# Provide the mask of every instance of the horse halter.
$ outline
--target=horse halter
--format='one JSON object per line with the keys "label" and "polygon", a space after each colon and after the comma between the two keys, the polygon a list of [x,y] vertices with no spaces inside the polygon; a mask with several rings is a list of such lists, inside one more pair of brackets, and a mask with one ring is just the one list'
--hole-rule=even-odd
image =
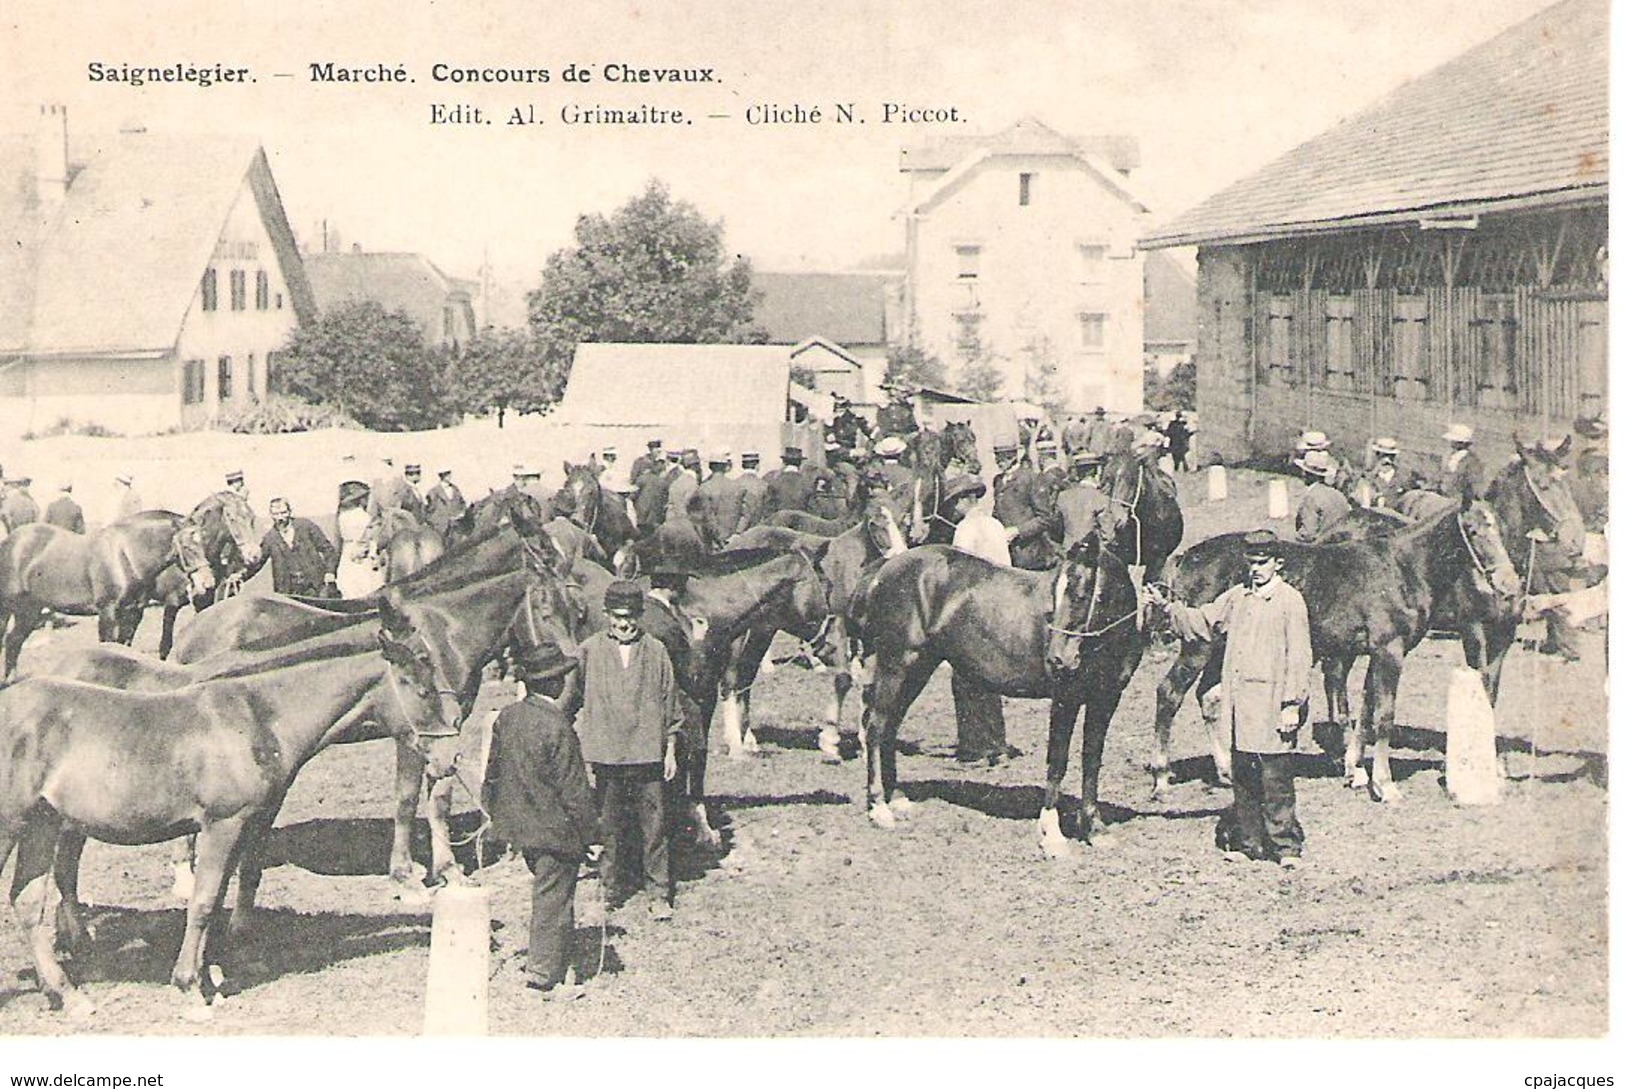
{"label": "horse halter", "polygon": [[[1098,562],[1092,567],[1091,592],[1089,605],[1085,614],[1081,630],[1070,629],[1054,623],[1053,613],[1045,628],[1054,633],[1084,639],[1100,638],[1122,624],[1139,617],[1139,607],[1098,628],[1090,628],[1100,603],[1103,566]],[[1057,572],[1055,589],[1053,594],[1055,605],[1059,605],[1063,581],[1066,577],[1066,560]],[[1100,550],[1105,551],[1103,543]]]}
{"label": "horse halter", "polygon": [[[426,728],[412,716],[408,715],[409,726],[415,739],[432,739],[458,736],[469,712],[462,710],[462,693],[446,688],[438,687],[439,673],[429,653],[427,642],[414,628],[405,639],[380,630],[379,637],[381,647],[392,643],[403,654],[411,658],[419,672],[431,678],[430,684],[423,686],[425,690],[431,690],[439,704],[441,729]],[[444,712],[444,701],[448,696],[458,702],[459,712],[454,723],[446,723]],[[385,652],[386,661],[390,661],[392,666],[397,664]]]}
{"label": "horse halter", "polygon": [[[1548,529],[1555,538],[1560,536],[1561,528],[1567,520],[1555,510],[1541,490],[1536,484],[1530,472],[1528,462],[1522,462],[1521,469],[1525,483],[1530,494],[1549,522]],[[1576,519],[1579,514],[1576,509]]]}
{"label": "horse halter", "polygon": [[1479,555],[1473,544],[1472,538],[1465,521],[1465,512],[1458,511],[1455,516],[1459,534],[1466,552],[1474,568],[1477,582],[1482,590],[1497,593],[1489,563]]}

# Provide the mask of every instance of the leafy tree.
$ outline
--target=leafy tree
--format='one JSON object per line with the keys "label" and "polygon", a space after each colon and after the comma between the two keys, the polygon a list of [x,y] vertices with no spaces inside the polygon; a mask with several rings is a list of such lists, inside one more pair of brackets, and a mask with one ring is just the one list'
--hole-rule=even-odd
{"label": "leafy tree", "polygon": [[1064,401],[1060,389],[1059,363],[1049,337],[1039,333],[1028,340],[1022,350],[1025,366],[1023,395],[1026,400],[1044,408],[1054,419],[1064,415]]}
{"label": "leafy tree", "polygon": [[1143,371],[1144,393],[1144,404],[1149,411],[1195,410],[1196,404],[1196,367],[1193,361],[1182,362],[1174,366],[1164,378],[1152,361],[1147,360]]}
{"label": "leafy tree", "polygon": [[479,331],[459,352],[449,356],[444,367],[445,385],[454,408],[461,412],[477,414],[495,412],[500,428],[508,411],[524,413],[538,412],[559,399],[565,382],[567,369],[551,358],[527,329],[487,327]]}
{"label": "leafy tree", "polygon": [[900,380],[911,386],[921,386],[939,389],[946,388],[948,384],[947,366],[938,357],[911,343],[907,345],[888,347],[885,378],[888,382]]}
{"label": "leafy tree", "polygon": [[1004,376],[992,359],[981,339],[980,326],[980,314],[955,315],[959,327],[956,338],[956,347],[961,360],[956,387],[961,395],[980,401],[988,402],[1001,399]]}
{"label": "leafy tree", "polygon": [[450,413],[439,371],[438,352],[425,346],[421,329],[405,311],[386,311],[376,301],[348,301],[322,315],[315,323],[294,329],[279,355],[276,369],[278,389],[315,404],[330,405],[369,428],[380,430],[408,430],[432,428],[448,421]]}
{"label": "leafy tree", "polygon": [[551,254],[544,265],[541,286],[527,294],[529,324],[543,358],[567,375],[577,343],[586,342],[741,343],[762,337],[750,328],[755,301],[749,262],[741,257],[726,261],[721,221],[707,221],[691,203],[673,200],[664,184],[653,179],[642,193],[607,217],[595,213],[577,218],[574,246]]}

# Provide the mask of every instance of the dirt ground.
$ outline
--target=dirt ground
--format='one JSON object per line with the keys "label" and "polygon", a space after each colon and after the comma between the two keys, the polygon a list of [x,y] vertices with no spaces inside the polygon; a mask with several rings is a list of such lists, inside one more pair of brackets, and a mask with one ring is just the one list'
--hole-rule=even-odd
{"label": "dirt ground", "polygon": [[[529,893],[522,864],[502,861],[479,874],[491,894],[490,1018],[495,1033],[568,1036],[1587,1037],[1608,1031],[1606,667],[1601,633],[1587,633],[1583,662],[1560,666],[1520,648],[1511,653],[1497,719],[1511,774],[1499,806],[1459,808],[1441,790],[1446,683],[1462,657],[1457,642],[1430,639],[1409,658],[1399,701],[1401,805],[1380,805],[1342,785],[1337,762],[1313,749],[1300,762],[1299,798],[1309,865],[1299,872],[1221,862],[1212,832],[1229,795],[1206,785],[1208,743],[1194,705],[1183,710],[1174,735],[1179,782],[1167,802],[1150,803],[1147,772],[1155,687],[1172,654],[1156,646],[1134,679],[1109,736],[1100,792],[1115,841],[1058,864],[1040,857],[1036,825],[1043,774],[1045,705],[1008,700],[1009,737],[1026,755],[997,768],[963,768],[952,759],[953,718],[945,671],[935,678],[904,724],[901,788],[920,805],[896,831],[877,830],[864,819],[862,763],[822,764],[814,740],[829,688],[827,678],[787,667],[761,680],[755,698],[763,754],[746,762],[712,761],[712,791],[728,821],[723,851],[681,851],[677,918],[662,924],[629,907],[609,919],[600,963],[596,881],[582,883],[577,937],[591,982],[587,999],[567,1006],[541,1003],[520,984]],[[100,1011],[84,1026],[47,1011],[19,941],[0,941],[0,1033],[410,1035],[421,1028],[429,939],[429,908],[393,900],[386,877],[391,746],[378,743],[327,750],[305,768],[274,833],[258,932],[225,955],[228,996],[208,1024],[182,1023],[167,975],[180,939],[181,908],[169,898],[166,847],[88,847],[82,889],[100,934],[75,970]],[[1186,478],[1189,541],[1262,520],[1262,482],[1236,473],[1230,503],[1202,504],[1198,477]],[[467,794],[457,793],[457,830],[478,825]],[[50,636],[51,645],[94,638],[84,623]],[[481,703],[494,709],[510,696],[493,683]],[[156,616],[144,626],[137,645],[156,645]],[[47,640],[36,635],[23,661],[43,656]]]}

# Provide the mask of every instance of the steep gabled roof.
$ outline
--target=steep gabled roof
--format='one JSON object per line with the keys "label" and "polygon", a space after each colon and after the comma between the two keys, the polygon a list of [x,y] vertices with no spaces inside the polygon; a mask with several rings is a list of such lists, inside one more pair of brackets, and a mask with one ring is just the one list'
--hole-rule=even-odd
{"label": "steep gabled roof", "polygon": [[1403,213],[1477,211],[1499,205],[1606,198],[1608,169],[1608,0],[1562,0],[1546,10],[1396,90],[1378,102],[1198,205],[1146,240],[1147,247],[1253,240],[1396,218]]}
{"label": "steep gabled roof", "polygon": [[468,283],[445,275],[431,260],[418,253],[373,252],[307,253],[304,260],[318,307],[324,312],[345,301],[360,299],[377,301],[387,310],[412,310],[428,301],[439,307],[447,296],[455,291],[468,292]]}
{"label": "steep gabled roof", "polygon": [[784,420],[789,386],[790,351],[785,346],[757,345],[585,343],[578,345],[565,393],[554,416],[561,421],[575,424],[680,427],[702,425],[757,424]]}
{"label": "steep gabled roof", "polygon": [[1198,290],[1195,278],[1168,253],[1154,251],[1145,255],[1143,275],[1144,289],[1144,311],[1143,340],[1146,345],[1185,343],[1195,346],[1198,329]]}
{"label": "steep gabled roof", "polygon": [[95,144],[55,211],[42,210],[34,197],[32,139],[0,143],[0,222],[9,253],[1,277],[10,285],[0,290],[0,351],[34,354],[146,354],[167,352],[176,344],[184,318],[245,180],[266,224],[296,313],[302,322],[314,314],[309,288],[264,154],[252,139],[132,132],[106,137]]}
{"label": "steep gabled roof", "polygon": [[769,344],[796,344],[816,336],[843,346],[880,345],[886,344],[886,288],[890,276],[874,273],[777,273],[755,272],[752,285],[761,293],[753,325],[765,331]]}

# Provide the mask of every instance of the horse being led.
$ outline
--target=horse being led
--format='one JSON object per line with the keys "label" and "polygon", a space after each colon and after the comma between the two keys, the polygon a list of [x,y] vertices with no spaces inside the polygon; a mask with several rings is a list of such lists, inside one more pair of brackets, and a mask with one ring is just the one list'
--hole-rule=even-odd
{"label": "horse being led", "polygon": [[603,554],[613,562],[620,550],[637,538],[638,533],[626,500],[603,485],[600,478],[604,467],[591,458],[580,465],[564,462],[565,482],[554,502],[555,507],[594,538]]}
{"label": "horse being led", "polygon": [[217,601],[234,594],[245,571],[257,568],[261,561],[260,538],[256,536],[253,513],[246,498],[230,491],[213,494],[198,504],[174,532],[174,558],[188,578],[193,607],[200,612]]}
{"label": "horse being led", "polygon": [[1070,852],[1060,828],[1058,807],[1077,715],[1083,708],[1082,789],[1078,829],[1086,842],[1106,834],[1098,812],[1098,783],[1107,729],[1143,651],[1136,590],[1122,562],[1090,536],[1053,572],[1032,572],[999,566],[952,547],[935,545],[911,550],[883,564],[857,605],[865,666],[870,672],[864,715],[868,770],[868,813],[874,824],[890,828],[911,803],[897,789],[896,749],[900,723],[936,668],[944,662],[989,691],[1012,697],[1051,700],[1045,799],[1039,822],[1043,850],[1054,857]]}
{"label": "horse being led", "polygon": [[[1369,788],[1378,801],[1397,801],[1401,795],[1390,774],[1389,749],[1397,691],[1404,658],[1436,624],[1446,598],[1466,579],[1473,594],[1510,603],[1520,589],[1493,510],[1481,502],[1449,505],[1421,523],[1384,537],[1332,545],[1283,545],[1283,577],[1303,594],[1308,607],[1314,655],[1320,661],[1331,715],[1343,728],[1345,773],[1350,786]],[[1174,717],[1186,691],[1199,676],[1201,695],[1215,687],[1224,646],[1187,642],[1159,688],[1153,765],[1154,797],[1162,797],[1170,783],[1167,752]],[[1201,542],[1176,559],[1171,580],[1181,601],[1203,605],[1246,576],[1240,534],[1228,534]],[[1346,679],[1356,657],[1368,657],[1361,722],[1357,734],[1349,712]],[[1215,762],[1222,781],[1229,779],[1228,737],[1220,737],[1210,717],[1209,728]],[[1376,745],[1369,776],[1363,767],[1364,743],[1375,734]]]}
{"label": "horse being led", "polygon": [[[92,1009],[58,962],[46,914],[55,897],[53,863],[64,830],[122,845],[158,843],[192,831],[198,834],[198,875],[187,910],[185,936],[170,979],[184,993],[212,997],[213,981],[205,968],[229,873],[240,853],[265,834],[298,770],[338,732],[378,678],[374,665],[353,654],[303,653],[296,651],[260,671],[157,693],[127,692],[74,681],[40,678],[22,680],[0,692],[0,744],[10,757],[0,769],[0,863],[18,848],[10,898],[35,964],[39,983],[53,1006],[81,1015]],[[399,667],[389,672],[392,695],[415,734],[415,747],[438,774],[448,772],[455,755],[455,733],[444,723],[433,679],[415,660],[386,642],[381,649]],[[69,938],[82,932],[70,925]]]}
{"label": "horse being led", "polygon": [[1132,568],[1142,568],[1144,578],[1158,580],[1167,561],[1179,544],[1183,534],[1184,526],[1176,482],[1153,463],[1135,455],[1117,455],[1108,462],[1102,477],[1102,489],[1111,501],[1117,531],[1109,545],[1114,553]]}
{"label": "horse being led", "polygon": [[962,473],[980,474],[981,466],[973,431],[967,422],[948,423],[941,431],[926,429],[915,433],[911,440],[910,463],[915,479],[907,485],[905,498],[910,510],[908,540],[910,544],[946,544],[951,542],[955,526],[942,507],[941,501],[949,475]]}
{"label": "horse being led", "polygon": [[[6,678],[13,676],[23,643],[42,622],[46,608],[69,615],[97,615],[99,640],[131,643],[148,600],[157,594],[159,577],[172,562],[174,538],[183,518],[167,511],[146,511],[83,536],[41,522],[23,526],[0,543],[0,632],[4,632]],[[171,629],[173,616],[165,615]]]}

